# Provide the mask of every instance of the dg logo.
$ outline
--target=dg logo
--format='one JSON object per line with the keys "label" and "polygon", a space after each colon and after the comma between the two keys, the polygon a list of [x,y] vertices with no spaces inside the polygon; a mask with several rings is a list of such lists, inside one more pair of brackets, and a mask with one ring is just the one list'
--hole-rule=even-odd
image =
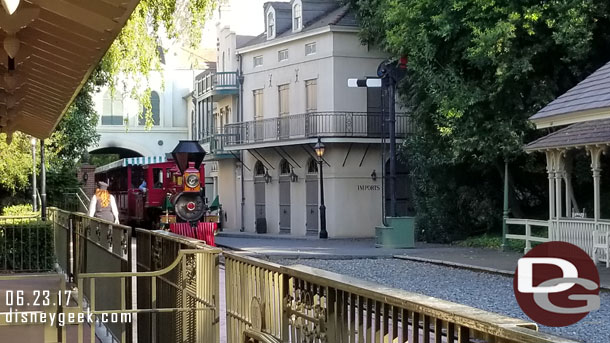
{"label": "dg logo", "polygon": [[593,261],[583,250],[576,246],[569,243],[553,241],[538,245],[519,260],[513,282],[515,296],[519,305],[526,315],[536,322],[546,326],[559,327],[571,325],[581,320],[590,312],[600,308],[599,288],[600,284],[599,274]]}

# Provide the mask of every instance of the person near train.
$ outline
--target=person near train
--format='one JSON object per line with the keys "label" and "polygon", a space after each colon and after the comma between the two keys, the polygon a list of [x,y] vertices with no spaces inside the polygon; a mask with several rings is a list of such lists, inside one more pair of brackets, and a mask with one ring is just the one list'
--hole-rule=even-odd
{"label": "person near train", "polygon": [[119,219],[118,210],[114,196],[109,193],[107,189],[108,188],[108,184],[104,182],[100,181],[94,195],[92,196],[91,201],[89,207],[89,216],[102,219],[107,221],[112,222],[119,224]]}

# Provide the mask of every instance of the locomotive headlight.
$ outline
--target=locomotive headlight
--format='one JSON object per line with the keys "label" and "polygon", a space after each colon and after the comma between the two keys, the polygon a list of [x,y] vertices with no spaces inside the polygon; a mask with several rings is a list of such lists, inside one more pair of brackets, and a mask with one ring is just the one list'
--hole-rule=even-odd
{"label": "locomotive headlight", "polygon": [[193,174],[192,174],[188,176],[186,180],[186,183],[188,187],[193,188],[197,187],[199,183],[199,178],[197,175]]}

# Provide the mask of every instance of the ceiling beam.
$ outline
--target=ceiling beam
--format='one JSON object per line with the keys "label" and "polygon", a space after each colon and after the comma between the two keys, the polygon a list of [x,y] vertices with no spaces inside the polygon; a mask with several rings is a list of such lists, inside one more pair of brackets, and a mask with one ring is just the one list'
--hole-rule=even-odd
{"label": "ceiling beam", "polygon": [[111,30],[116,26],[117,22],[111,18],[104,16],[89,9],[81,7],[81,6],[65,0],[25,0],[31,3],[39,6],[43,9],[64,17],[73,18],[78,18],[82,20],[82,24],[90,28],[100,32],[104,32],[108,30]]}

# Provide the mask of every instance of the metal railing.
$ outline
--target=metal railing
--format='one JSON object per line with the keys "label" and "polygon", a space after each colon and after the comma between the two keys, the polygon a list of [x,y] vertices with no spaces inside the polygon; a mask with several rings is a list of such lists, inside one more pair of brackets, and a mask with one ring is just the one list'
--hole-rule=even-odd
{"label": "metal railing", "polygon": [[205,245],[204,242],[162,231],[153,231],[137,229],[137,278],[138,309],[151,309],[146,313],[138,313],[138,340],[144,342],[219,342],[220,336],[219,309],[220,296],[219,289],[219,257],[221,250]]}
{"label": "metal railing", "polygon": [[[536,324],[495,314],[463,305],[391,288],[314,268],[303,266],[287,267],[252,258],[224,252],[227,308],[227,329],[229,342],[245,342],[244,337],[265,337],[265,342],[397,342],[511,342],[515,343],[530,342],[574,342],[555,336],[538,332]],[[253,331],[261,334],[254,336]]]}
{"label": "metal railing", "polygon": [[0,272],[40,272],[52,270],[55,263],[54,246],[54,239],[53,229],[51,223],[45,221],[41,221],[39,216],[4,216],[0,218]]}
{"label": "metal railing", "polygon": [[[306,266],[284,266],[225,251],[224,287],[225,291],[227,342],[255,341],[272,343],[395,342],[446,342],[567,343],[572,341],[537,331],[537,324],[434,298],[399,290]],[[51,311],[77,314],[89,310],[95,319],[113,312],[122,318],[137,315],[138,339],[142,342],[220,342],[221,271],[220,266],[221,250],[207,246],[203,242],[162,231],[137,230],[137,271],[131,270],[130,228],[50,207],[49,218],[53,225],[59,264],[66,270],[71,270],[78,287],[78,303],[70,308],[53,308]],[[117,342],[131,342],[130,322],[107,324],[108,333],[100,333],[99,325],[78,325],[78,342],[88,337],[92,340],[103,335]],[[137,308],[131,301],[133,278],[137,279]],[[21,281],[27,277],[14,276]],[[64,338],[66,330],[62,328]]]}
{"label": "metal railing", "polygon": [[[387,132],[384,128],[386,117],[379,113],[355,112],[313,112],[244,122],[224,125],[224,146],[230,146],[275,141],[279,141],[317,137],[346,137],[369,138],[382,138],[384,131],[387,138]],[[413,131],[411,116],[402,113],[396,115],[396,134],[398,138],[403,138]]]}
{"label": "metal railing", "polygon": [[216,154],[225,152],[225,144],[228,140],[229,134],[219,133],[215,132],[204,132],[201,134],[202,140],[201,138],[200,143],[208,149],[205,150],[211,153],[216,153]]}
{"label": "metal railing", "polygon": [[197,97],[201,97],[205,98],[209,96],[213,91],[237,91],[238,87],[238,83],[237,72],[217,72],[213,71],[208,73],[201,78],[195,81],[196,83],[196,91]]}

